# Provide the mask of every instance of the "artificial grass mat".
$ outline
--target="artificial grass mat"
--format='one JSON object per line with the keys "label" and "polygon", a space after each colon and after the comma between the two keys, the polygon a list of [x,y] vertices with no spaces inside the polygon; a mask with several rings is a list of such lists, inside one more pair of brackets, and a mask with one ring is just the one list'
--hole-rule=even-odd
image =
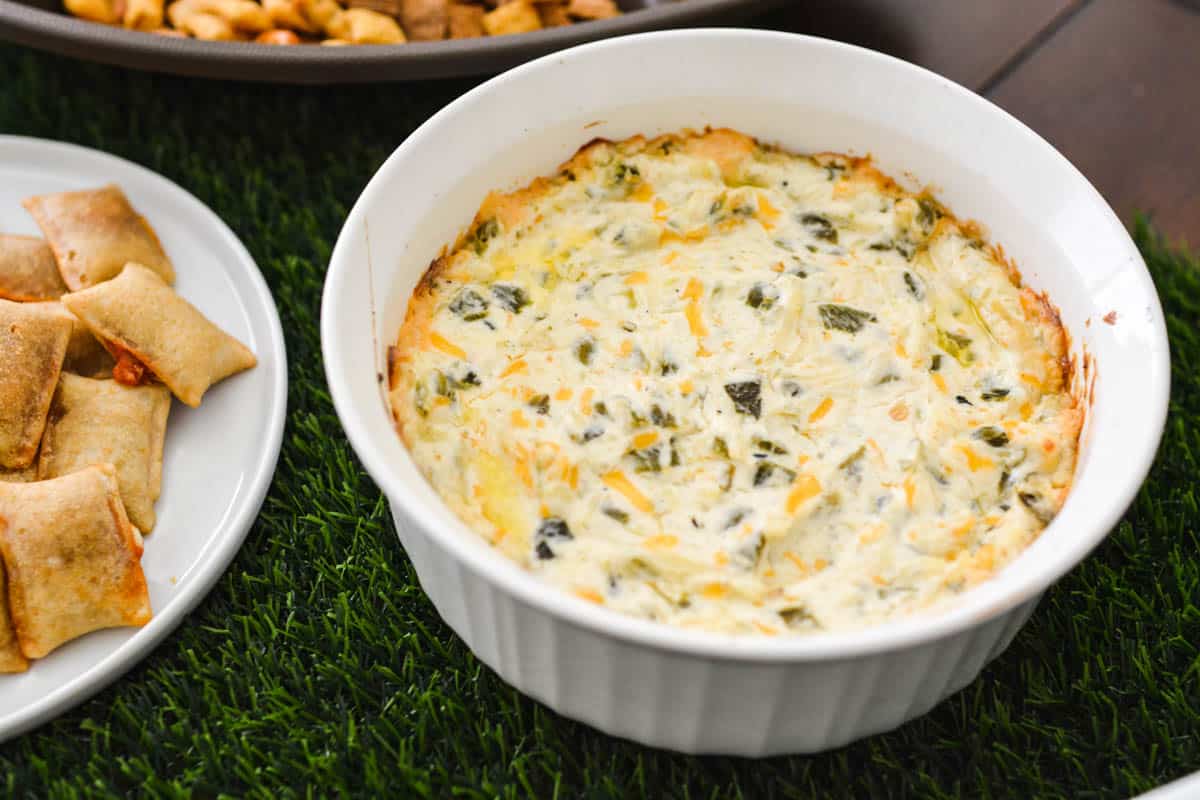
{"label": "artificial grass mat", "polygon": [[1196,477],[1200,470],[1200,263],[1163,245],[1144,222],[1135,231],[1165,304],[1175,367],[1170,421],[1152,476],[1118,529],[1095,553],[1051,590],[1010,648],[969,687],[902,729],[824,755],[755,761],[679,756],[614,740],[526,700],[478,662],[435,614],[399,545],[382,497],[352,456],[329,401],[321,365],[318,329],[320,291],[331,247],[349,207],[376,167],[420,122],[472,82],[313,89],[214,83],[130,73],[0,46],[0,131],[76,142],[127,157],[172,178],[213,208],[243,239],[267,277],[281,312],[290,360],[289,417],[278,471],[263,510],[239,555],[206,601],[148,658],[101,695],[34,732],[0,747],[0,793],[6,796],[287,797],[291,796],[684,798],[841,797],[845,796],[1119,798],[1142,792],[1200,767],[1200,566]]}

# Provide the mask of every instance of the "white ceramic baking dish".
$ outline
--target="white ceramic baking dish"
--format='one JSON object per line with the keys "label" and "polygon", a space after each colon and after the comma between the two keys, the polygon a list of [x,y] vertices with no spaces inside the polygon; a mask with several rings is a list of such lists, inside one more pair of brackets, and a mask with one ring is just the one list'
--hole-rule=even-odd
{"label": "white ceramic baking dish", "polygon": [[[900,725],[969,683],[1011,640],[1048,586],[1076,564],[1105,537],[1134,497],[1153,459],[1165,420],[1169,383],[1168,347],[1161,309],[1145,265],[1120,222],[1089,182],[1046,142],[999,108],[942,77],[884,55],[821,39],[760,31],[690,30],[613,39],[548,56],[498,76],[450,104],[407,139],[382,166],[353,207],[334,250],[322,302],[323,353],[332,398],[354,449],[390,501],[401,540],[438,612],[479,657],[511,684],[561,713],[618,736],[679,751],[757,756],[822,750]],[[592,137],[618,138],[708,125],[730,126],[798,151],[838,150],[873,155],[885,172],[930,184],[957,214],[982,221],[1036,289],[1046,290],[1061,310],[1078,364],[1086,353],[1097,368],[1073,491],[1059,516],[1026,552],[991,580],[940,612],[866,630],[786,638],[738,638],[678,629],[622,616],[544,585],[494,551],[453,515],[423,478],[393,429],[384,398],[387,347],[398,331],[410,292],[430,261],[467,225],[488,189],[510,189],[550,171]]]}

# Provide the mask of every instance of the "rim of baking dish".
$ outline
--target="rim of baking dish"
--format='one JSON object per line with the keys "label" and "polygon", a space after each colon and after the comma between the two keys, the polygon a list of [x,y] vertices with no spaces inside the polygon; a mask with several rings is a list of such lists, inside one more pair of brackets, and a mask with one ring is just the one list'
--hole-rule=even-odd
{"label": "rim of baking dish", "polygon": [[[474,88],[432,116],[392,153],[371,179],[350,212],[332,254],[322,301],[322,347],[331,397],[352,446],[389,501],[398,504],[434,541],[477,575],[532,606],[582,628],[658,650],[726,661],[767,662],[803,662],[836,660],[910,648],[978,626],[1038,596],[1096,547],[1118,522],[1140,488],[1154,460],[1166,421],[1170,380],[1169,352],[1161,305],[1142,257],[1115,213],[1087,178],[1037,133],[988,100],[922,67],[861,47],[805,35],[756,30],[711,28],[638,34],[582,45],[521,65]],[[434,508],[397,483],[363,410],[352,402],[347,372],[338,347],[339,330],[350,316],[363,311],[342,307],[343,288],[353,264],[345,263],[347,232],[361,230],[369,207],[394,162],[432,137],[441,121],[484,94],[567,59],[668,39],[727,40],[731,37],[802,43],[806,47],[854,51],[855,57],[884,63],[891,68],[911,72],[923,79],[934,78],[999,124],[1013,126],[1031,147],[1049,151],[1094,198],[1098,211],[1119,234],[1140,286],[1152,303],[1150,327],[1154,346],[1146,353],[1147,373],[1157,380],[1146,388],[1146,415],[1140,419],[1145,435],[1136,451],[1120,454],[1128,469],[1125,482],[1108,490],[1104,504],[1088,511],[1087,525],[1068,533],[1053,521],[1039,537],[1062,537],[1062,549],[1052,557],[1025,563],[1020,571],[1005,568],[963,594],[961,603],[859,629],[780,637],[724,634],[689,629],[632,617],[578,598],[539,579],[490,547],[438,498]],[[369,413],[383,413],[392,432],[390,413],[383,405]]]}

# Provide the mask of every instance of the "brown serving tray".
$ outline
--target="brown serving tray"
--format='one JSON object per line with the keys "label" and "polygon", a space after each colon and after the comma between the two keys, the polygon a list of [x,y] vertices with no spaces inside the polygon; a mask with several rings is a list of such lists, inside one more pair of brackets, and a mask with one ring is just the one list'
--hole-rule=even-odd
{"label": "brown serving tray", "polygon": [[63,12],[60,0],[0,0],[0,38],[69,56],[138,69],[212,78],[273,82],[319,84],[408,80],[494,73],[550,52],[592,40],[647,30],[731,21],[780,4],[783,0],[617,0],[626,13],[619,17],[516,35],[452,41],[389,45],[337,47],[303,46],[277,47],[241,42],[212,42],[154,35],[78,20]]}

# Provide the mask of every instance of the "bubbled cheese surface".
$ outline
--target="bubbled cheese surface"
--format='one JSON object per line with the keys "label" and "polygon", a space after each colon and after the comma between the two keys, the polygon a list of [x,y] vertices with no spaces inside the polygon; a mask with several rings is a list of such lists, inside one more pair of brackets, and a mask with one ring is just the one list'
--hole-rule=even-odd
{"label": "bubbled cheese surface", "polygon": [[1065,385],[1065,336],[1051,306],[1025,288],[997,251],[930,198],[907,194],[861,159],[793,156],[730,130],[588,145],[556,174],[515,193],[490,195],[455,249],[434,264],[414,294],[391,360],[391,401],[399,430],[418,465],[448,504],[485,539],[547,583],[624,613],[690,628],[767,635],[849,629],[937,606],[998,570],[1033,540],[1062,504],[1072,475],[1081,414]]}

